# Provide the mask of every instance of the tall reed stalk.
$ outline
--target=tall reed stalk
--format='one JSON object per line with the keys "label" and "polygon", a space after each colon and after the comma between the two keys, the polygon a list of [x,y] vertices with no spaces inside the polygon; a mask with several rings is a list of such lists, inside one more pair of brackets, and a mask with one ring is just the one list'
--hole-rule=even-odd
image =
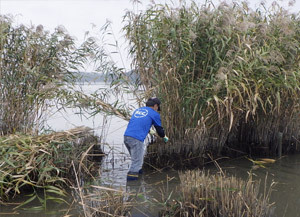
{"label": "tall reed stalk", "polygon": [[246,150],[250,144],[254,144],[271,148],[276,141],[278,131],[283,133],[284,151],[291,144],[298,143],[300,128],[299,113],[300,55],[300,19],[299,14],[290,14],[274,2],[271,9],[258,8],[254,10],[250,9],[246,2],[228,4],[223,2],[218,7],[208,2],[200,6],[193,2],[189,5],[182,1],[181,6],[174,9],[171,5],[151,4],[146,11],[127,12],[124,19],[126,23],[124,30],[129,43],[129,50],[133,60],[132,65],[140,76],[142,85],[146,88],[146,96],[159,96],[162,101],[162,122],[166,129],[166,133],[171,139],[171,145],[158,146],[154,158],[158,159],[165,155],[178,154],[184,158],[199,156],[208,151],[212,151],[216,154],[221,153],[225,146]]}

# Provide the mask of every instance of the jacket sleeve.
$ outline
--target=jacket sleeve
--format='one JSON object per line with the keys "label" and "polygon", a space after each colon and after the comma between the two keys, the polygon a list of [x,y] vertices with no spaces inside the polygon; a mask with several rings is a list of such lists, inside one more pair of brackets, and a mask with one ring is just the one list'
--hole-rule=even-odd
{"label": "jacket sleeve", "polygon": [[165,135],[164,128],[160,126],[154,126],[157,132],[160,137],[165,137]]}
{"label": "jacket sleeve", "polygon": [[158,135],[161,137],[165,137],[165,134],[164,129],[161,124],[161,119],[159,113],[155,113],[154,118],[153,116],[153,121],[152,123],[156,130]]}

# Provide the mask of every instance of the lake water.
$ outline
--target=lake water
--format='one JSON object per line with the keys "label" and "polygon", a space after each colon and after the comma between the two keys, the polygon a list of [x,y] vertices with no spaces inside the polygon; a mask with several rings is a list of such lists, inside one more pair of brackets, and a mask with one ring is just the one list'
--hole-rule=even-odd
{"label": "lake water", "polygon": [[[60,112],[51,117],[48,123],[54,130],[66,130],[78,126],[87,126],[95,129],[95,134],[99,135],[103,134],[107,135],[105,142],[106,143],[103,147],[107,155],[103,162],[101,169],[101,178],[104,183],[112,185],[116,188],[122,187],[128,191],[134,191],[144,195],[141,200],[148,201],[154,198],[159,198],[160,192],[163,188],[166,195],[176,188],[179,184],[178,171],[172,170],[166,172],[152,171],[147,171],[138,182],[126,183],[126,175],[130,165],[130,161],[128,153],[123,143],[123,134],[128,122],[118,118],[112,117],[107,118],[107,123],[105,128],[103,128],[103,116],[97,115],[91,118],[86,118],[76,114],[79,111],[72,109],[67,109],[66,111]],[[266,165],[266,168],[260,168],[253,171],[255,179],[262,179],[262,185],[267,174],[269,183],[274,180],[277,184],[271,197],[271,202],[275,202],[275,216],[280,217],[300,217],[300,154],[285,156],[275,162],[276,163]],[[253,164],[245,158],[227,159],[219,163],[223,170],[231,174],[241,178],[246,179]],[[10,207],[2,207],[0,209],[0,216],[17,216],[21,217],[48,216],[55,217],[62,216],[61,212],[56,212],[67,208],[56,206],[50,207],[53,213],[45,213],[42,211],[35,212],[31,211],[18,211],[19,214],[14,214]],[[158,210],[156,206],[146,205],[144,204],[140,206],[132,209],[133,216],[157,216]],[[99,88],[108,87],[102,84],[85,85],[81,87],[87,94]],[[216,171],[215,165],[207,165],[204,169]],[[131,100],[130,95],[126,99]],[[165,180],[169,180],[167,185]],[[73,216],[77,216],[76,211]],[[2,213],[11,213],[9,215]]]}

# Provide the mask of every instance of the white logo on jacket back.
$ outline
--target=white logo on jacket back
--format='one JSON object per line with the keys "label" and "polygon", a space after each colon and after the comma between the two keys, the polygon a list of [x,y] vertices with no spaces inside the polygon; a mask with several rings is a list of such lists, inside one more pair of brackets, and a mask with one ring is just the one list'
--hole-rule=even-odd
{"label": "white logo on jacket back", "polygon": [[147,116],[148,114],[148,110],[144,109],[140,109],[136,110],[136,112],[134,113],[134,117],[137,118],[142,118]]}

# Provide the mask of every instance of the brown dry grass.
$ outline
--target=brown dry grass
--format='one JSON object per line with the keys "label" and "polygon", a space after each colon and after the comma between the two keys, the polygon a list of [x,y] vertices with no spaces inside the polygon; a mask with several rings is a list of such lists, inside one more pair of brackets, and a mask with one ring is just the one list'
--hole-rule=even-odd
{"label": "brown dry grass", "polygon": [[181,183],[178,189],[179,197],[169,202],[165,207],[164,211],[162,211],[161,216],[204,217],[218,217],[222,216],[235,217],[264,217],[271,216],[273,208],[269,200],[270,195],[274,182],[268,189],[265,185],[263,194],[259,192],[260,182],[253,180],[251,175],[246,181],[233,177],[227,177],[219,174],[214,175],[197,170],[198,171],[188,171],[180,174],[180,179]]}

